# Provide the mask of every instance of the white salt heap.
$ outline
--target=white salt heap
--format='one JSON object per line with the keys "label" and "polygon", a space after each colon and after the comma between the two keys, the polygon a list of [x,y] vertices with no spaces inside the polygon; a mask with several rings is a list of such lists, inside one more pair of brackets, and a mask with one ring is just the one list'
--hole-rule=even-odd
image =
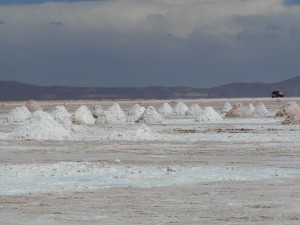
{"label": "white salt heap", "polygon": [[232,109],[232,105],[228,102],[224,103],[223,107],[220,112],[221,115],[223,116],[227,115],[225,114],[227,113]]}
{"label": "white salt heap", "polygon": [[123,132],[114,132],[110,135],[108,139],[111,140],[153,140],[160,140],[164,139],[164,136],[152,130],[144,124],[141,124],[141,125],[138,129],[134,130],[130,130]]}
{"label": "white salt heap", "polygon": [[66,128],[70,128],[72,125],[71,115],[64,106],[56,106],[54,110],[50,112],[50,114],[55,120]]}
{"label": "white salt heap", "polygon": [[255,106],[251,103],[249,103],[248,108],[248,109],[250,113],[254,113],[255,109],[256,110]]}
{"label": "white salt heap", "polygon": [[119,120],[108,111],[103,111],[98,117],[96,120],[96,124],[108,125],[112,124],[116,124],[123,123],[123,122]]}
{"label": "white salt heap", "polygon": [[164,120],[162,116],[158,114],[154,107],[150,106],[151,107],[147,107],[147,108],[143,113],[136,121],[136,122],[148,124],[155,124],[162,123]]}
{"label": "white salt heap", "polygon": [[259,116],[265,116],[269,115],[269,112],[266,108],[264,104],[265,103],[260,102],[256,107],[256,108],[253,112],[254,115]]}
{"label": "white salt heap", "polygon": [[240,103],[235,103],[237,104],[234,104],[231,110],[227,113],[226,113],[225,117],[234,117],[247,118],[251,117],[251,115],[249,111]]}
{"label": "white salt heap", "polygon": [[287,116],[299,115],[300,113],[300,109],[296,102],[292,101],[290,102],[289,102],[282,106],[278,112],[277,111],[276,116],[280,117]]}
{"label": "white salt heap", "polygon": [[33,100],[29,100],[26,104],[27,109],[31,112],[37,111],[38,110],[42,110],[41,106],[35,101]]}
{"label": "white salt heap", "polygon": [[127,118],[127,122],[135,122],[142,114],[145,110],[146,109],[138,104],[135,104],[129,112]]}
{"label": "white salt heap", "polygon": [[51,115],[45,112],[41,111],[35,111],[35,112],[31,114],[29,118],[27,119],[16,128],[8,137],[8,139],[22,139],[43,140],[64,140],[68,138],[71,136],[70,132],[57,122],[54,119]]}
{"label": "white salt heap", "polygon": [[174,115],[174,111],[172,107],[167,103],[163,103],[163,105],[158,109],[158,113],[161,115],[169,116],[170,115]]}
{"label": "white salt heap", "polygon": [[200,115],[202,111],[201,107],[197,104],[196,103],[194,104],[187,110],[186,115],[189,116],[198,116]]}
{"label": "white salt heap", "polygon": [[87,106],[83,105],[81,105],[75,112],[73,116],[72,115],[72,120],[74,124],[94,124],[95,122],[95,120],[91,112]]}
{"label": "white salt heap", "polygon": [[222,118],[212,107],[208,106],[209,107],[205,107],[202,111],[200,115],[196,118],[195,122],[214,122],[222,120]]}
{"label": "white salt heap", "polygon": [[92,114],[94,118],[98,118],[103,111],[103,108],[99,105],[95,105],[92,111]]}
{"label": "white salt heap", "polygon": [[286,118],[282,123],[282,124],[287,125],[299,125],[300,123],[300,115],[298,114],[294,114],[296,115],[288,115]]}
{"label": "white salt heap", "polygon": [[18,122],[22,122],[26,120],[31,114],[29,110],[24,106],[20,106],[22,107],[17,107],[11,110],[11,111],[8,115],[6,119],[6,122],[11,123]]}
{"label": "white salt heap", "polygon": [[180,102],[175,106],[174,110],[174,114],[180,116],[185,116],[187,111],[188,111],[189,108],[182,102]]}
{"label": "white salt heap", "polygon": [[119,122],[124,122],[122,123],[126,122],[126,116],[124,112],[121,108],[117,103],[115,103],[110,107],[109,107],[108,111],[110,112],[112,116],[116,118]]}

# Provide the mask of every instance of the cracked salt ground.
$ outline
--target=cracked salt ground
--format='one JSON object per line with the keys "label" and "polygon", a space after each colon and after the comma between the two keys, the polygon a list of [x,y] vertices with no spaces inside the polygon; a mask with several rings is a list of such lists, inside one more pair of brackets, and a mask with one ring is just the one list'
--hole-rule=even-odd
{"label": "cracked salt ground", "polygon": [[143,188],[185,185],[194,184],[203,182],[226,181],[249,181],[269,179],[300,178],[300,171],[290,169],[268,168],[249,168],[227,167],[211,167],[205,166],[187,167],[177,166],[173,167],[165,166],[136,166],[114,165],[109,165],[105,163],[81,162],[61,162],[50,164],[34,164],[14,165],[8,164],[4,165],[0,165],[0,195],[14,195],[46,193],[76,192],[108,188],[121,187],[132,187]]}

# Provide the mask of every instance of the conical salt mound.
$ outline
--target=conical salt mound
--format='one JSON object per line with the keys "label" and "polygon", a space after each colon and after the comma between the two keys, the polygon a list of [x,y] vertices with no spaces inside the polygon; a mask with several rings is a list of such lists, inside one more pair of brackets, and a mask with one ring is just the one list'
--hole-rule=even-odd
{"label": "conical salt mound", "polygon": [[8,137],[10,139],[22,139],[43,140],[64,140],[68,138],[71,136],[70,132],[57,122],[56,122],[52,116],[45,112],[41,111],[35,111],[35,112],[31,114],[29,118],[27,119],[16,128]]}
{"label": "conical salt mound", "polygon": [[37,111],[38,110],[42,110],[41,106],[35,101],[33,100],[29,100],[26,104],[27,109],[31,112]]}
{"label": "conical salt mound", "polygon": [[292,101],[290,102],[289,102],[282,106],[278,112],[276,114],[277,117],[290,116],[291,114],[291,116],[300,114],[300,109],[296,102]]}
{"label": "conical salt mound", "polygon": [[92,114],[94,118],[98,118],[103,111],[103,108],[99,105],[95,105],[93,110],[92,113]]}
{"label": "conical salt mound", "polygon": [[234,104],[232,108],[225,116],[226,117],[234,117],[247,118],[251,117],[251,115],[249,111],[240,103],[235,103],[237,104]]}
{"label": "conical salt mound", "polygon": [[174,114],[180,116],[185,116],[187,111],[188,111],[189,108],[182,102],[180,102],[175,106],[174,110]]}
{"label": "conical salt mound", "polygon": [[223,107],[220,112],[221,115],[225,115],[227,113],[232,109],[232,105],[228,102],[224,103]]}
{"label": "conical salt mound", "polygon": [[8,115],[6,119],[6,122],[10,123],[21,122],[25,121],[31,114],[29,110],[24,106],[20,106],[22,107],[17,107],[11,110],[11,111]]}
{"label": "conical salt mound", "polygon": [[140,106],[139,104],[135,104],[132,108],[128,114],[127,118],[127,122],[135,122],[142,114],[145,110],[145,108]]}
{"label": "conical salt mound", "polygon": [[249,103],[248,108],[248,109],[250,113],[254,113],[255,109],[256,110],[255,106],[251,103]]}
{"label": "conical salt mound", "polygon": [[136,122],[140,123],[151,124],[155,124],[162,123],[164,120],[162,116],[158,114],[154,107],[151,106],[147,108],[143,113],[136,121]]}
{"label": "conical salt mound", "polygon": [[201,107],[197,104],[194,104],[187,110],[186,115],[189,116],[198,116],[200,115],[202,111]]}
{"label": "conical salt mound", "polygon": [[283,120],[282,124],[287,125],[299,125],[300,123],[300,114],[296,114],[294,115],[288,115],[284,121]]}
{"label": "conical salt mound", "polygon": [[114,103],[111,107],[110,106],[108,110],[111,114],[111,115],[121,122],[125,122],[126,120],[126,116],[124,112],[121,108],[117,103]]}
{"label": "conical salt mound", "polygon": [[158,113],[161,115],[170,116],[170,115],[174,115],[174,111],[172,107],[167,103],[163,103],[163,105],[158,109]]}
{"label": "conical salt mound", "polygon": [[95,120],[91,112],[87,106],[83,105],[81,105],[75,112],[73,116],[72,115],[72,120],[74,124],[94,124],[95,122]]}
{"label": "conical salt mound", "polygon": [[98,117],[96,120],[96,124],[108,125],[111,124],[116,124],[123,123],[119,120],[108,111],[103,111]]}
{"label": "conical salt mound", "polygon": [[56,106],[54,110],[50,112],[50,114],[55,120],[66,128],[70,128],[72,124],[71,115],[64,106]]}
{"label": "conical salt mound", "polygon": [[268,111],[265,106],[262,102],[260,103],[256,106],[256,108],[253,112],[254,115],[261,116],[265,116],[269,115],[269,111]]}
{"label": "conical salt mound", "polygon": [[214,122],[222,120],[222,118],[213,108],[208,106],[209,107],[205,107],[202,111],[200,115],[196,118],[195,122]]}

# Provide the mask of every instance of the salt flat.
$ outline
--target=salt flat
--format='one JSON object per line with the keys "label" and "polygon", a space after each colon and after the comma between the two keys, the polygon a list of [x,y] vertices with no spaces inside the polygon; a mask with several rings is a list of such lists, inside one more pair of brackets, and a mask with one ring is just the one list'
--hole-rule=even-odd
{"label": "salt flat", "polygon": [[[116,124],[105,124],[79,125],[71,130],[71,136],[64,140],[54,140],[8,139],[9,136],[21,123],[4,123],[6,115],[15,107],[24,105],[24,102],[5,102],[0,105],[0,224],[300,224],[300,125],[282,125],[283,118],[273,116],[286,101],[295,101],[299,104],[300,98],[271,99],[267,98],[248,99],[209,99],[170,101],[156,100],[116,101],[126,113],[137,103],[144,107],[152,106],[157,109],[166,101],[173,107],[178,102],[183,101],[188,107],[195,103],[199,104],[201,108],[211,105],[218,113],[227,100],[231,103],[242,102],[245,106],[250,103],[257,104],[262,101],[270,112],[268,116],[248,118],[225,118],[220,121],[199,123],[193,116],[164,116],[163,123],[142,125],[132,122]],[[64,105],[70,113],[74,113],[82,103],[92,109],[93,105],[101,105],[105,110],[115,102],[109,101],[50,101],[40,103],[45,112],[50,112],[56,105]]]}

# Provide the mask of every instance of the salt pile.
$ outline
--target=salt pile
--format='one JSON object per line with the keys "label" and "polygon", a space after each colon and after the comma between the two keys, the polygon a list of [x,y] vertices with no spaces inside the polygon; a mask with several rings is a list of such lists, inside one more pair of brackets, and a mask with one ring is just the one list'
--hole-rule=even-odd
{"label": "salt pile", "polygon": [[147,108],[143,113],[136,121],[136,122],[148,124],[155,124],[162,123],[164,120],[157,112],[154,107],[150,106],[151,107],[147,107]]}
{"label": "salt pile", "polygon": [[197,104],[194,104],[187,110],[186,115],[189,116],[198,116],[200,115],[202,111],[201,107]]}
{"label": "salt pile", "polygon": [[249,111],[240,103],[235,103],[237,104],[234,104],[232,108],[225,116],[226,117],[239,117],[244,118],[251,117],[251,115]]}
{"label": "salt pile", "polygon": [[54,110],[50,112],[50,114],[55,120],[66,128],[70,128],[72,124],[71,115],[64,106],[56,106]]}
{"label": "salt pile", "polygon": [[71,136],[70,132],[57,122],[54,119],[51,115],[45,112],[38,110],[31,114],[29,118],[27,119],[16,128],[8,137],[10,139],[23,139],[44,140],[64,140],[70,137]]}
{"label": "salt pile", "polygon": [[174,115],[174,111],[172,107],[167,103],[163,103],[163,105],[158,109],[158,113],[161,115],[169,116],[170,115]]}
{"label": "salt pile", "polygon": [[31,114],[29,110],[24,106],[20,106],[22,107],[17,107],[11,110],[11,111],[8,115],[6,119],[6,122],[11,123],[18,122],[22,122],[26,120]]}
{"label": "salt pile", "polygon": [[180,102],[175,106],[174,110],[174,114],[180,116],[185,116],[187,111],[188,111],[189,108],[182,102]]}
{"label": "salt pile", "polygon": [[73,116],[72,115],[72,120],[74,124],[94,124],[95,122],[95,120],[91,112],[87,106],[83,105],[81,105],[75,112]]}
{"label": "salt pile", "polygon": [[108,139],[111,140],[159,140],[164,139],[164,136],[152,130],[144,124],[140,124],[142,125],[136,130],[130,130],[123,132],[115,132],[110,135]]}
{"label": "salt pile", "polygon": [[96,120],[96,124],[108,125],[111,124],[116,124],[123,123],[119,120],[108,111],[103,111]]}
{"label": "salt pile", "polygon": [[248,108],[248,109],[250,113],[254,113],[254,112],[256,109],[252,103],[249,103]]}
{"label": "salt pile", "polygon": [[208,106],[209,107],[205,107],[202,111],[200,115],[196,118],[195,122],[214,122],[222,120],[222,118],[212,107]]}
{"label": "salt pile", "polygon": [[287,125],[299,125],[300,123],[300,115],[298,114],[294,114],[296,115],[288,115],[286,118],[282,123],[282,124]]}
{"label": "salt pile", "polygon": [[262,103],[259,103],[256,107],[256,108],[253,112],[254,115],[261,116],[266,116],[270,113],[269,112],[266,108],[264,104],[265,103],[260,102]]}
{"label": "salt pile", "polygon": [[292,101],[290,102],[289,102],[282,106],[278,112],[277,111],[276,116],[280,117],[287,116],[299,115],[300,113],[300,109],[296,102]]}
{"label": "salt pile", "polygon": [[103,111],[103,108],[99,105],[95,105],[93,109],[92,114],[94,118],[98,118]]}
{"label": "salt pile", "polygon": [[33,100],[29,100],[26,104],[27,109],[31,112],[37,111],[38,110],[42,110],[41,106],[35,101]]}
{"label": "salt pile", "polygon": [[121,122],[125,122],[126,120],[126,116],[124,112],[121,108],[117,103],[114,103],[111,107],[110,106],[108,110],[111,114],[111,115]]}
{"label": "salt pile", "polygon": [[145,110],[145,108],[140,106],[139,104],[135,104],[132,108],[128,114],[127,121],[128,122],[134,122],[142,115]]}
{"label": "salt pile", "polygon": [[221,115],[226,115],[226,113],[227,113],[232,109],[232,105],[228,102],[227,102],[225,103],[224,103],[223,107],[220,112]]}

